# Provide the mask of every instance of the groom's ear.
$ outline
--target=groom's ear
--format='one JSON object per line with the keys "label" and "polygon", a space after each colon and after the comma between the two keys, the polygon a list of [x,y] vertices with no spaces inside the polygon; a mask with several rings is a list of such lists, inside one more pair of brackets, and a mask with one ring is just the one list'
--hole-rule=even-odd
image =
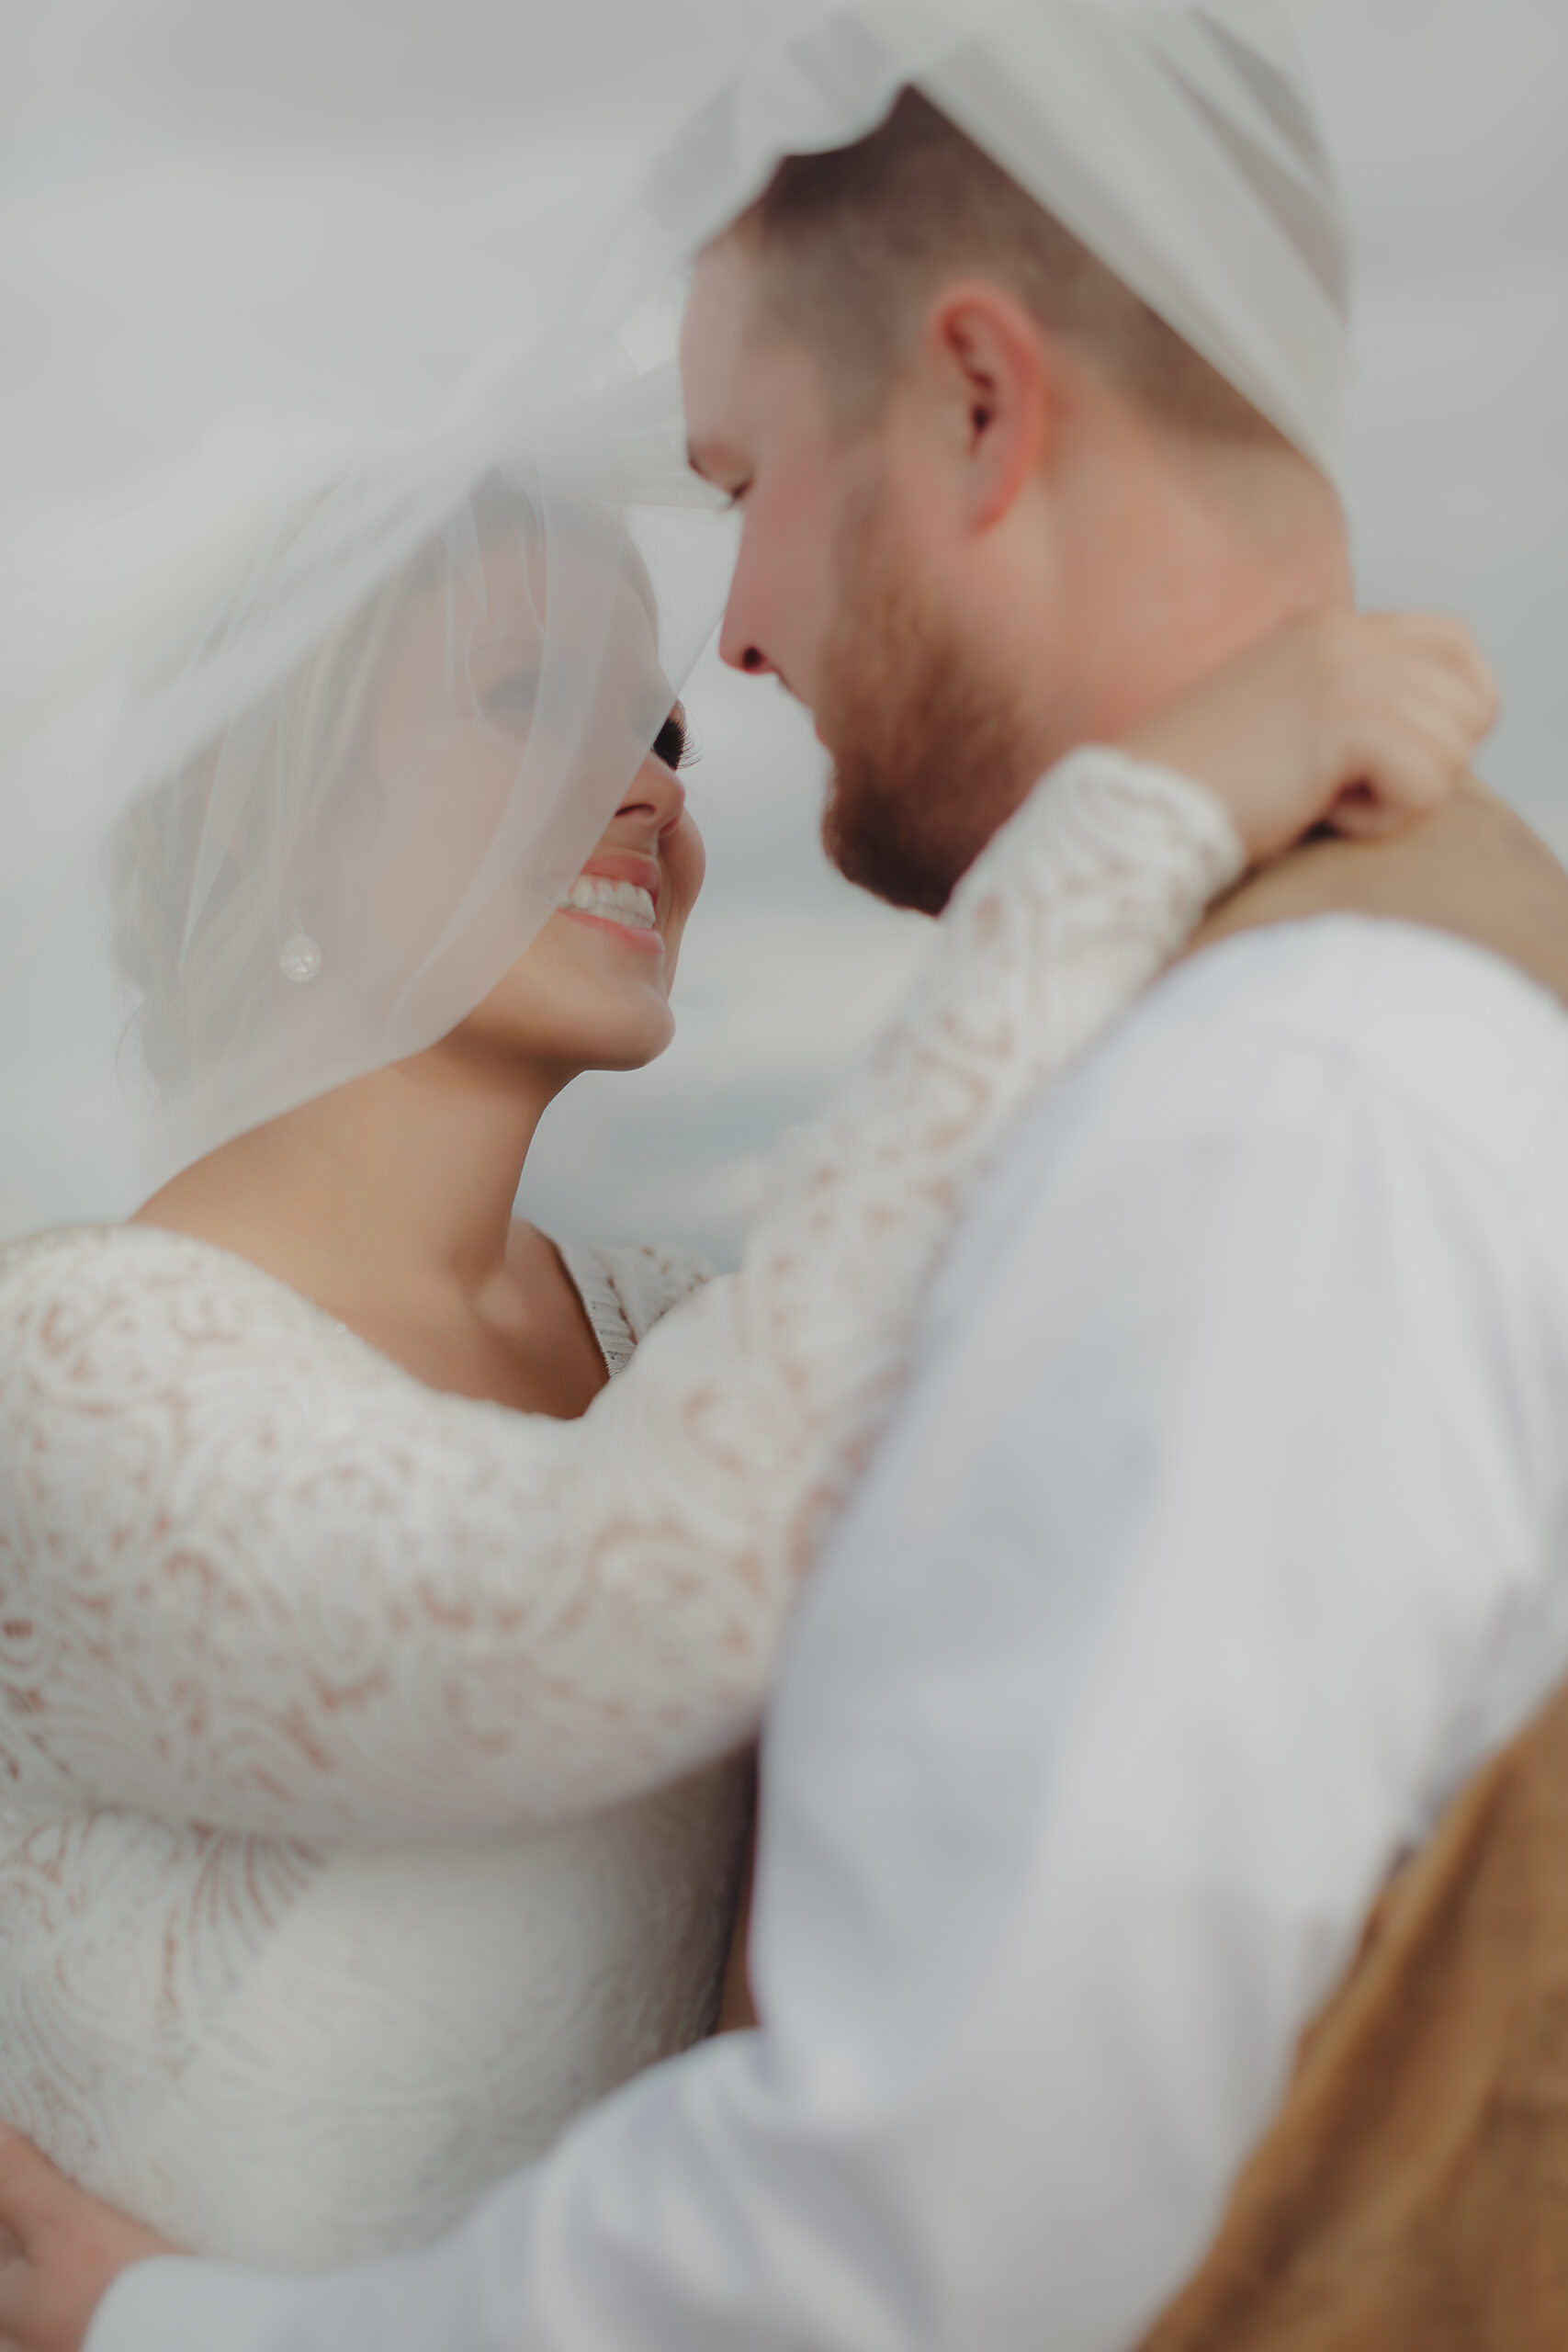
{"label": "groom's ear", "polygon": [[1052,351],[1041,328],[1021,302],[994,283],[979,280],[946,284],[927,311],[918,360],[923,396],[939,439],[940,461],[950,473],[949,489],[968,528],[981,533],[1003,519],[1045,458],[1053,434],[1055,376]]}

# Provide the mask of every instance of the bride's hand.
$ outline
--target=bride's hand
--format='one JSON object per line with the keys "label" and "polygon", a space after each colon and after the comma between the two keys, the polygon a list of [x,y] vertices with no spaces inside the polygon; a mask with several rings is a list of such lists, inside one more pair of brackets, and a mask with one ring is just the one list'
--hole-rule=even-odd
{"label": "bride's hand", "polygon": [[1368,838],[1393,832],[1450,799],[1467,772],[1472,753],[1496,719],[1496,684],[1465,624],[1448,617],[1333,610],[1316,611],[1288,623],[1127,735],[1123,747],[1134,754],[1179,770],[1210,789],[1225,805],[1254,865],[1278,854],[1320,822],[1346,834]]}
{"label": "bride's hand", "polygon": [[141,2260],[175,2252],[164,2240],[66,2179],[25,2140],[0,2125],[0,2352],[79,2352],[102,2297],[123,2271]]}

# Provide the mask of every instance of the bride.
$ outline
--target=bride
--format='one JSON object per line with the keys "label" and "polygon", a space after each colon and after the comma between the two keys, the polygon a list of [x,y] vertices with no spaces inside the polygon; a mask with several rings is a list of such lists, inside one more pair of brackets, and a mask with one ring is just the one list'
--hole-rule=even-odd
{"label": "bride", "polygon": [[[1084,749],[1053,771],[976,863],[946,912],[928,975],[856,1082],[802,1138],[737,1275],[712,1282],[657,1250],[558,1245],[512,1216],[538,1118],[577,1071],[643,1064],[670,1038],[669,989],[703,861],[678,775],[685,752],[659,538],[626,441],[577,420],[502,468],[460,452],[459,487],[406,452],[268,492],[217,528],[207,501],[181,595],[137,619],[131,681],[43,831],[85,885],[57,921],[59,996],[39,986],[5,1050],[24,1145],[42,1146],[61,1071],[33,1034],[77,988],[81,1084],[104,1116],[106,1214],[20,1240],[0,1257],[0,2111],[82,2181],[188,2248],[284,2267],[335,2264],[434,2235],[612,2085],[712,2030],[737,1897],[750,1739],[799,1579],[890,1407],[924,1285],[972,1189],[1022,1108],[1182,946],[1216,894],[1325,817],[1348,830],[1400,820],[1447,792],[1492,714],[1485,673],[1451,626],[1329,616],[1299,623],[1116,749]],[[153,1177],[133,1215],[107,1214],[110,1162]],[[8,899],[7,924],[41,902],[47,857]]]}

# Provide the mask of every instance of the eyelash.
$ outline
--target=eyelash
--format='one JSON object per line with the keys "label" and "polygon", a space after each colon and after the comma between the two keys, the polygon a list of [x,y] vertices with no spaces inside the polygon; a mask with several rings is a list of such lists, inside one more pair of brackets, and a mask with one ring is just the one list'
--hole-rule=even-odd
{"label": "eyelash", "polygon": [[[679,721],[672,717],[663,723],[654,740],[652,752],[677,773],[690,766],[700,757],[699,748],[689,729],[682,728]],[[676,758],[671,759],[663,747],[667,737],[672,733],[679,737],[679,748]]]}
{"label": "eyelash", "polygon": [[[651,747],[655,754],[675,772],[689,768],[702,756],[691,730],[671,716],[664,721],[655,737]],[[536,702],[539,680],[536,673],[524,673],[504,680],[485,697],[485,707],[494,710],[532,711]],[[667,739],[672,736],[676,739],[673,745],[667,744]]]}

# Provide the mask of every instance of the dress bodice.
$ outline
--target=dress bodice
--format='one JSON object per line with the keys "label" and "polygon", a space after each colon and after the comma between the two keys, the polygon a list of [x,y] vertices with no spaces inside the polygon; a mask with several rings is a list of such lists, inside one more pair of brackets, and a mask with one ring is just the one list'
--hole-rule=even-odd
{"label": "dress bodice", "polygon": [[[329,2264],[434,2234],[505,2171],[538,2154],[583,2103],[709,2030],[727,1948],[745,1811],[744,1770],[724,1758],[669,1787],[582,1816],[495,1835],[356,1851],[168,1820],[107,1803],[75,1805],[15,1762],[9,1802],[0,1804],[0,2110],[69,2167],[189,2245],[265,2263]],[[291,1302],[243,1261],[142,1228],[73,1228],[36,1237],[0,1255],[0,1283],[48,1260],[53,1316],[90,1315],[97,1284],[116,1283],[123,1317],[139,1282],[176,1268],[184,1315],[209,1322]],[[623,1369],[642,1334],[697,1278],[689,1261],[659,1251],[560,1245],[612,1374]],[[313,1309],[299,1317],[298,1342],[326,1386],[345,1335]],[[14,1456],[4,1550],[25,1504],[26,1463]],[[116,1410],[117,1374],[107,1361],[86,1409]],[[172,1456],[149,1481],[149,1500],[178,1484]],[[363,1645],[364,1671],[387,1670],[386,1650]],[[23,1637],[15,1624],[6,1647],[14,1672]]]}

